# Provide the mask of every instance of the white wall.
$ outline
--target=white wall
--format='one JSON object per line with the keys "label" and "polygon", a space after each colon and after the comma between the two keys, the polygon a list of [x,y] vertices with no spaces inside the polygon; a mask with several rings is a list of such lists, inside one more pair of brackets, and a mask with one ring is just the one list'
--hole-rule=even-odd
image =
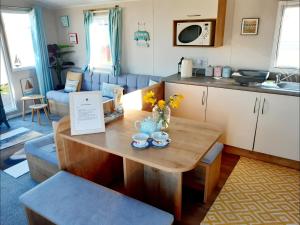
{"label": "white wall", "polygon": [[[120,3],[119,5],[123,8],[123,53],[122,63],[124,72],[138,73],[143,74],[154,74],[163,76],[167,76],[177,72],[177,63],[182,56],[187,57],[206,57],[210,65],[227,65],[237,68],[269,69],[271,55],[278,0],[253,0],[249,1],[243,0],[228,0],[225,33],[224,46],[217,48],[205,48],[173,47],[172,42],[172,23],[174,19],[182,18],[181,11],[185,13],[190,12],[193,14],[197,13],[194,6],[187,5],[183,8],[172,0],[140,0],[142,1]],[[68,41],[68,32],[74,32],[78,33],[79,43],[75,48],[76,52],[72,57],[76,64],[81,67],[85,64],[85,40],[83,22],[83,10],[88,8],[78,7],[57,10],[56,14],[58,39],[61,44]],[[241,19],[245,17],[260,17],[259,35],[255,36],[240,36]],[[133,38],[133,34],[137,30],[137,22],[145,22],[147,31],[149,31],[151,36],[150,47],[146,48],[137,47]],[[61,26],[59,22],[59,17],[67,14],[70,18],[70,27],[66,29]],[[89,7],[90,9],[112,7],[113,5],[100,5]]]}

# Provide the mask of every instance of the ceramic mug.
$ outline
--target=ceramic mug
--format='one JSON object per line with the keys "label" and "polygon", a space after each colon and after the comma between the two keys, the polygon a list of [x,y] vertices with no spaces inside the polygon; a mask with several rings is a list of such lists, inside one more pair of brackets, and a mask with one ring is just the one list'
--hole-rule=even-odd
{"label": "ceramic mug", "polygon": [[144,133],[136,133],[138,134],[134,134],[132,137],[133,141],[135,142],[137,146],[144,146],[146,143],[149,137],[150,136]]}
{"label": "ceramic mug", "polygon": [[168,133],[164,132],[153,132],[151,136],[154,141],[158,144],[167,144],[165,143],[169,140],[169,136]]}

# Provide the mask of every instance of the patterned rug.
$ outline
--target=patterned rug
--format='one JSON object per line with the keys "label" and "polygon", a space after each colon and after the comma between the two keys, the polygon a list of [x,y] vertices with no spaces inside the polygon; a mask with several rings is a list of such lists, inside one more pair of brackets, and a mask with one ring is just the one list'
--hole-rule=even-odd
{"label": "patterned rug", "polygon": [[295,170],[259,161],[242,157],[234,169],[216,200],[211,207],[205,218],[200,225],[237,225],[241,224],[258,225],[275,225],[300,224],[300,171]]}

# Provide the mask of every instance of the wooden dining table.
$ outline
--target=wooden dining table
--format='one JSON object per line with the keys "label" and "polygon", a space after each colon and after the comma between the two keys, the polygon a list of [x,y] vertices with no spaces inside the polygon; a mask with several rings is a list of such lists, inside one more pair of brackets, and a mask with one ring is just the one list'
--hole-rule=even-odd
{"label": "wooden dining table", "polygon": [[194,169],[200,160],[216,142],[221,135],[220,131],[212,125],[182,118],[171,117],[170,125],[167,131],[171,139],[169,146],[161,149],[152,148],[141,150],[134,149],[131,145],[133,134],[138,132],[134,126],[135,121],[141,120],[151,115],[151,113],[142,111],[126,111],[123,118],[112,122],[106,125],[106,131],[102,133],[75,136],[71,136],[70,131],[70,121],[68,117],[63,118],[58,124],[56,135],[56,142],[60,168],[67,171],[103,185],[111,183],[114,178],[121,176],[124,182],[125,189],[127,194],[141,200],[173,213],[176,219],[180,221],[182,208],[182,183],[183,173]]}

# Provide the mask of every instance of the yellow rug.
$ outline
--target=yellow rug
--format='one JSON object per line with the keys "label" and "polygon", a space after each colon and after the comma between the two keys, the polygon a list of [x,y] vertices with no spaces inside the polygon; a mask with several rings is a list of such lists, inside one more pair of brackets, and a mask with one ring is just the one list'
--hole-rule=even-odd
{"label": "yellow rug", "polygon": [[242,157],[241,158],[226,182],[222,190],[201,224],[202,225],[240,225],[244,224],[255,225],[283,225],[300,224],[300,172],[292,169]]}

